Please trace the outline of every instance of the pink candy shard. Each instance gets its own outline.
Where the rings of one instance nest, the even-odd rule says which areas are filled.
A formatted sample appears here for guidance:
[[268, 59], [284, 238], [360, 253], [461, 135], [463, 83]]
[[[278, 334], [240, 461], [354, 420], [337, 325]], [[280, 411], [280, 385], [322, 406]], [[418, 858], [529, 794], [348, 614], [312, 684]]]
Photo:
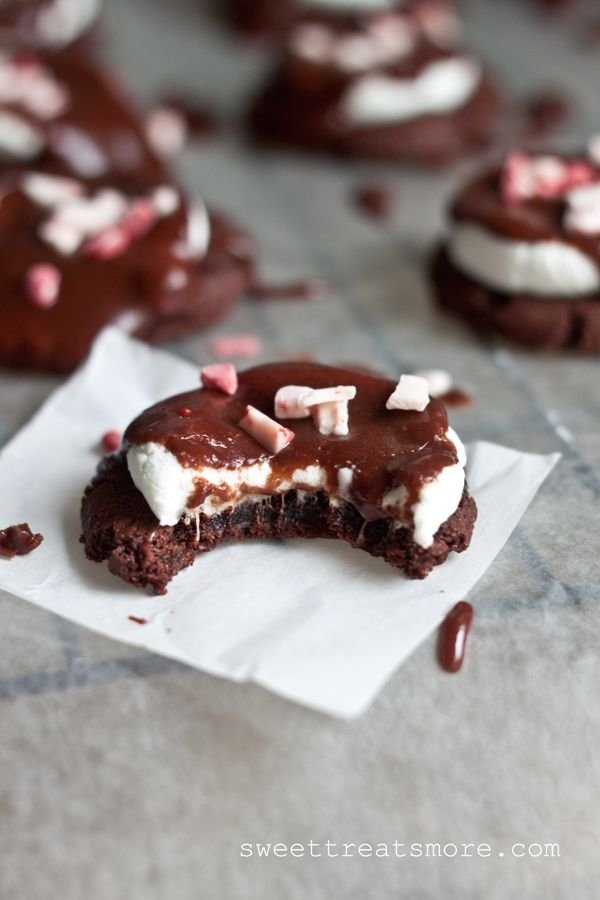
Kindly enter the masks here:
[[111, 453], [115, 452], [120, 448], [122, 439], [121, 431], [111, 430], [104, 434], [101, 439], [101, 443], [103, 450], [107, 453]]
[[48, 309], [55, 305], [59, 297], [62, 275], [56, 266], [46, 263], [39, 263], [31, 266], [27, 271], [25, 279], [25, 285], [28, 297], [34, 305], [41, 309]]
[[413, 375], [402, 375], [395, 389], [386, 402], [386, 407], [388, 410], [423, 411], [429, 403], [429, 394], [427, 381], [423, 378]]
[[204, 387], [209, 389], [221, 391], [223, 393], [232, 396], [235, 394], [238, 388], [238, 377], [235, 367], [230, 363], [218, 363], [206, 366], [201, 371], [201, 381]]
[[216, 356], [221, 358], [226, 357], [246, 357], [253, 356], [259, 353], [262, 347], [260, 339], [256, 335], [250, 334], [239, 334], [214, 338], [210, 344], [211, 352]]
[[573, 188], [591, 184], [600, 180], [600, 173], [592, 164], [585, 161], [565, 161], [557, 157], [547, 155], [532, 157], [522, 153], [512, 153], [506, 158], [501, 177], [501, 192], [504, 203], [508, 206], [513, 206], [524, 200], [536, 198], [549, 199], [561, 197]]
[[327, 436], [331, 435], [344, 436], [349, 433], [348, 420], [348, 400], [339, 400], [335, 401], [322, 402], [311, 407], [311, 414], [314, 422], [321, 434]]
[[291, 443], [295, 437], [295, 433], [284, 427], [251, 405], [247, 405], [245, 414], [238, 424], [241, 428], [254, 438], [260, 445], [273, 454], [277, 454]]
[[155, 207], [151, 201], [144, 199], [140, 199], [131, 203], [130, 207], [120, 222], [120, 227], [130, 239], [134, 239], [145, 236], [155, 223], [158, 217]]
[[277, 390], [274, 401], [275, 413], [276, 418], [306, 418], [310, 415], [306, 404], [303, 402], [305, 397], [310, 394], [311, 390], [308, 386], [287, 385]]
[[128, 247], [130, 242], [130, 238], [124, 229], [119, 225], [115, 225], [104, 230], [86, 240], [82, 247], [82, 252], [88, 257], [100, 260], [107, 260], [112, 259], [122, 254]]

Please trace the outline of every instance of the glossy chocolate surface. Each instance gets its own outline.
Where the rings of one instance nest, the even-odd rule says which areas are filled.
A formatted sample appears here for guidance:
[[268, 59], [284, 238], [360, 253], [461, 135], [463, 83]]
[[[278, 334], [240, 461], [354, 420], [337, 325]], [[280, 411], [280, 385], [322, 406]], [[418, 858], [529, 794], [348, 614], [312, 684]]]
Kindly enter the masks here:
[[597, 235], [588, 235], [569, 231], [563, 226], [566, 209], [566, 201], [564, 197], [546, 199], [538, 198], [524, 200], [509, 206], [503, 201], [500, 188], [501, 171], [496, 168], [479, 176], [460, 192], [451, 207], [451, 216], [454, 221], [466, 224], [476, 224], [506, 239], [531, 242], [547, 240], [555, 240], [572, 245], [586, 254], [600, 267], [600, 243]]
[[[392, 489], [403, 485], [407, 490], [406, 507], [413, 506], [424, 483], [435, 478], [443, 468], [457, 463], [456, 447], [447, 439], [448, 420], [442, 402], [431, 400], [424, 412], [387, 410], [386, 402], [396, 385], [391, 381], [355, 371], [310, 363], [275, 363], [240, 372], [238, 392], [232, 397], [214, 390], [200, 389], [170, 398], [146, 410], [130, 425], [125, 434], [125, 444], [159, 443], [172, 452], [184, 467], [236, 468], [268, 460], [272, 466], [272, 488], [287, 479], [301, 489], [303, 483], [293, 476], [296, 470], [316, 466], [325, 468], [330, 485], [338, 486], [337, 473], [340, 468], [352, 468], [354, 473], [348, 497], [366, 519], [381, 518], [383, 496]], [[277, 390], [285, 385], [299, 385], [318, 388], [346, 385], [356, 385], [357, 395], [349, 404], [349, 434], [345, 436], [323, 436], [310, 418], [278, 420], [295, 433], [295, 439], [274, 457], [238, 426], [248, 403], [274, 419], [274, 397]], [[208, 494], [216, 494], [214, 485], [203, 485], [190, 501], [190, 507], [200, 504]], [[181, 410], [191, 411], [191, 415], [180, 415]]]
[[43, 535], [39, 533], [33, 533], [30, 527], [27, 523], [21, 523], [0, 530], [0, 557], [9, 558], [26, 555], [35, 550], [43, 542]]
[[[21, 366], [68, 371], [85, 357], [96, 334], [107, 324], [120, 324], [129, 332], [147, 338], [157, 323], [170, 320], [190, 320], [189, 329], [200, 323], [203, 281], [211, 275], [227, 277], [227, 266], [242, 235], [219, 218], [211, 218], [211, 235], [207, 254], [183, 259], [180, 247], [185, 246], [188, 222], [188, 207], [183, 199], [172, 214], [159, 217], [146, 233], [132, 240], [125, 250], [111, 258], [93, 258], [82, 247], [71, 254], [62, 254], [40, 236], [40, 228], [52, 212], [30, 199], [20, 187], [20, 175], [11, 189], [5, 181], [5, 195], [0, 206], [0, 279], [3, 321], [0, 337], [0, 360]], [[27, 278], [32, 266], [48, 264], [60, 272], [60, 288], [56, 302], [48, 308], [39, 308], [28, 294]], [[129, 192], [126, 198], [137, 198], [148, 194]]]
[[0, 174], [15, 168], [34, 168], [101, 182], [121, 182], [125, 185], [140, 185], [155, 184], [168, 178], [165, 167], [150, 148], [141, 123], [113, 76], [92, 62], [84, 53], [75, 51], [65, 54], [42, 54], [26, 52], [12, 54], [10, 59], [18, 63], [21, 58], [24, 65], [38, 65], [44, 72], [65, 94], [65, 107], [59, 113], [50, 117], [35, 115], [21, 103], [0, 103], [0, 112], [17, 116], [35, 128], [43, 140], [43, 146], [37, 155], [25, 157], [3, 151], [0, 163]]

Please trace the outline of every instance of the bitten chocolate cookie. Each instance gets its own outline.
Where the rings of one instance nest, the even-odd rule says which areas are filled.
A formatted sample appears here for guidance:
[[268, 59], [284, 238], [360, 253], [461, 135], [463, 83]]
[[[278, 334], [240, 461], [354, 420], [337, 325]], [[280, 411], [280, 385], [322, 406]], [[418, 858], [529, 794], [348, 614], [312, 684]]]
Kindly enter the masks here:
[[165, 400], [141, 414], [126, 430], [122, 451], [104, 459], [84, 496], [82, 511], [83, 541], [88, 559], [108, 562], [109, 570], [131, 584], [150, 587], [163, 594], [169, 581], [200, 554], [227, 540], [257, 537], [336, 537], [385, 560], [412, 578], [423, 578], [451, 552], [468, 548], [477, 509], [465, 486], [465, 449], [448, 423], [444, 404], [429, 397], [425, 379], [403, 375], [398, 384], [364, 373], [315, 364], [279, 363], [254, 368], [238, 375], [230, 364], [211, 365], [202, 371], [203, 388]]
[[327, 4], [315, 4], [288, 33], [280, 61], [248, 114], [251, 131], [261, 141], [355, 157], [407, 161], [419, 164], [436, 165], [446, 163], [488, 143], [495, 129], [501, 106], [499, 94], [479, 60], [458, 45], [459, 24], [448, 8], [441, 6], [435, 15], [424, 16], [420, 3], [396, 8], [351, 14], [343, 7], [335, 10]]
[[95, 24], [99, 16], [101, 4], [100, 0], [3, 0], [0, 4], [0, 47], [27, 47], [57, 51], [78, 42], [88, 34]]
[[0, 365], [64, 372], [71, 370], [87, 355], [94, 337], [106, 324], [118, 325], [137, 337], [151, 341], [167, 339], [205, 325], [222, 317], [251, 282], [253, 270], [253, 244], [247, 235], [219, 215], [209, 215], [202, 204], [190, 207], [174, 187], [166, 185], [140, 192], [106, 187], [92, 188], [79, 181], [29, 171], [4, 181], [0, 217], [0, 276], [3, 322], [0, 332]]
[[41, 54], [28, 51], [0, 52], [0, 174], [16, 168], [33, 168], [95, 181], [141, 185], [156, 184], [169, 178], [164, 165], [150, 147], [140, 120], [110, 76], [80, 52], [65, 54]]
[[530, 156], [513, 152], [501, 168], [486, 172], [466, 186], [451, 205], [449, 236], [435, 254], [431, 267], [435, 295], [441, 306], [461, 316], [479, 329], [495, 332], [527, 346], [551, 350], [570, 349], [585, 353], [600, 352], [600, 167], [592, 156]]

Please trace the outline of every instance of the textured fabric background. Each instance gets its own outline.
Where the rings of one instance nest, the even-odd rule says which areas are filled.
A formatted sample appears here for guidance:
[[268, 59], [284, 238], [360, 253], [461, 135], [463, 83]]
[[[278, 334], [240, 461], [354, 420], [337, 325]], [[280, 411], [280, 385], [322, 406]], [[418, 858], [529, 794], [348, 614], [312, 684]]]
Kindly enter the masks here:
[[[600, 822], [598, 810], [600, 721], [598, 506], [600, 491], [598, 360], [537, 357], [480, 341], [430, 308], [422, 274], [425, 251], [441, 228], [440, 211], [456, 177], [383, 170], [379, 175], [399, 191], [397, 226], [382, 231], [352, 213], [349, 191], [372, 167], [254, 155], [235, 135], [235, 114], [265, 63], [260, 54], [236, 44], [188, 0], [111, 0], [108, 21], [114, 59], [140, 98], [150, 100], [160, 88], [188, 84], [212, 99], [232, 126], [215, 144], [197, 145], [186, 154], [183, 171], [190, 187], [239, 216], [261, 240], [265, 272], [275, 280], [318, 273], [333, 280], [337, 296], [321, 305], [242, 303], [234, 317], [211, 334], [257, 330], [265, 339], [264, 359], [309, 351], [325, 361], [364, 362], [397, 374], [404, 366], [446, 366], [478, 400], [470, 410], [454, 414], [452, 422], [466, 440], [479, 437], [541, 452], [560, 450], [565, 455], [500, 558], [471, 598], [478, 610], [466, 667], [458, 678], [439, 672], [430, 640], [397, 673], [368, 714], [350, 725], [332, 721], [253, 688], [236, 686], [94, 636], [4, 595], [0, 596], [0, 897], [4, 900], [173, 900], [364, 900], [510, 900], [514, 897], [587, 900], [598, 897]], [[551, 81], [574, 93], [581, 109], [572, 137], [600, 125], [600, 49], [583, 49], [576, 26], [551, 26], [532, 16], [521, 2], [471, 0], [470, 33], [514, 90], [523, 95]], [[312, 841], [341, 842], [487, 842], [494, 848], [490, 859], [240, 859], [240, 842]], [[0, 436], [3, 441], [28, 418], [57, 383], [55, 379], [6, 375], [0, 377]], [[559, 859], [514, 859], [509, 848], [516, 842], [561, 842]], [[174, 349], [197, 361], [207, 360], [209, 335], [182, 340]], [[36, 480], [44, 476], [42, 447], [39, 471], [33, 472], [29, 499], [34, 522]]]

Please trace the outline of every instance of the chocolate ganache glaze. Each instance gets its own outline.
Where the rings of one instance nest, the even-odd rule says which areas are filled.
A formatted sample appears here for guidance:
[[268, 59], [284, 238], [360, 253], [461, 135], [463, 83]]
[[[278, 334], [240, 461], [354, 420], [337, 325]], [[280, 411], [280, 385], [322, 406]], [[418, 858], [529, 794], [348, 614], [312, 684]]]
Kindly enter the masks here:
[[0, 363], [21, 368], [69, 371], [85, 357], [95, 336], [105, 324], [117, 324], [136, 336], [152, 341], [166, 339], [221, 317], [253, 279], [253, 244], [245, 234], [220, 216], [209, 216], [203, 206], [191, 208], [171, 185], [144, 191], [92, 188], [78, 181], [35, 173], [23, 173], [4, 180], [0, 211], [1, 281], [3, 324], [0, 334]]
[[[571, 245], [587, 255], [600, 267], [600, 244], [597, 233], [585, 233], [565, 228], [565, 217], [567, 210], [566, 192], [563, 196], [545, 197], [538, 196], [510, 204], [505, 203], [501, 188], [502, 170], [497, 167], [482, 174], [466, 186], [455, 199], [450, 210], [451, 217], [456, 223], [477, 224], [503, 238], [525, 242], [558, 241]], [[570, 156], [570, 161], [590, 166], [590, 159]], [[600, 184], [600, 167], [595, 167], [597, 179]]]
[[[338, 494], [338, 473], [340, 469], [352, 469], [352, 480], [344, 495], [368, 522], [391, 514], [383, 506], [384, 495], [400, 485], [406, 489], [403, 506], [408, 515], [424, 484], [436, 478], [443, 468], [458, 463], [457, 447], [448, 436], [448, 422], [444, 405], [433, 398], [423, 412], [386, 409], [386, 402], [396, 386], [391, 381], [350, 370], [310, 363], [275, 363], [254, 368], [239, 374], [239, 387], [232, 397], [214, 390], [200, 389], [170, 398], [148, 409], [129, 426], [124, 437], [125, 446], [158, 442], [173, 454], [182, 466], [197, 469], [204, 467], [231, 469], [270, 461], [272, 468], [266, 488], [244, 487], [245, 492], [267, 494], [284, 481], [298, 489], [315, 490], [296, 473], [315, 465], [324, 470], [331, 494]], [[302, 385], [317, 389], [341, 384], [356, 386], [356, 397], [349, 401], [349, 433], [344, 436], [322, 435], [310, 418], [280, 420], [296, 434], [291, 443], [274, 456], [238, 426], [249, 404], [270, 417], [274, 417], [274, 397], [278, 389], [288, 385]], [[227, 486], [201, 482], [188, 501], [188, 509], [198, 507], [208, 495], [218, 493], [224, 502], [232, 497]]]
[[150, 148], [140, 121], [112, 77], [80, 52], [58, 55], [28, 51], [0, 52], [0, 172], [25, 167], [71, 175], [98, 182], [119, 180], [128, 185], [156, 184], [169, 178], [165, 167]]

